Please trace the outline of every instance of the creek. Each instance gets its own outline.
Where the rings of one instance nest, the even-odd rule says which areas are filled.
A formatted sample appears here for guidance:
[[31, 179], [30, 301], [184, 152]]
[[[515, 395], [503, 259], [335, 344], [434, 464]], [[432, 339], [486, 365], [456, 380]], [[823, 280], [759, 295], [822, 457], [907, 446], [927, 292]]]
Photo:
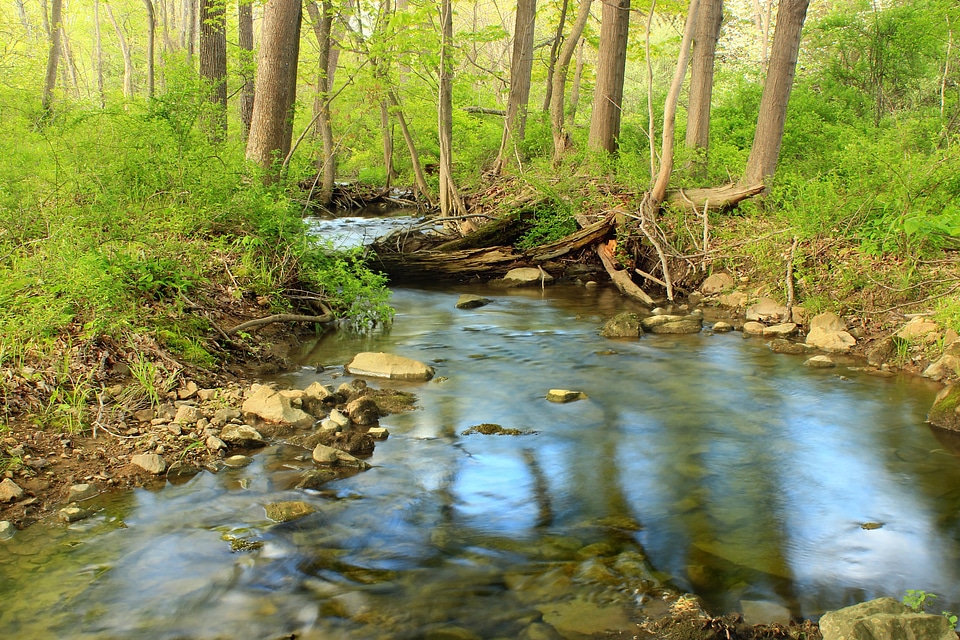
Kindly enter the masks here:
[[[370, 385], [415, 392], [418, 409], [382, 419], [391, 436], [376, 446], [370, 470], [332, 482], [318, 493], [293, 489], [301, 471], [312, 466], [308, 451], [280, 443], [259, 452], [248, 467], [201, 474], [184, 484], [95, 497], [96, 516], [69, 526], [38, 523], [0, 544], [0, 636], [29, 638], [277, 638], [296, 633], [301, 638], [525, 637], [539, 620], [578, 629], [563, 617], [618, 622], [631, 612], [656, 611], [657, 584], [697, 593], [715, 613], [739, 610], [742, 601], [771, 601], [806, 619], [866, 599], [920, 589], [939, 595], [933, 611], [960, 609], [960, 459], [949, 441], [940, 442], [924, 421], [938, 386], [910, 377], [879, 378], [842, 365], [831, 370], [805, 368], [802, 357], [773, 354], [762, 341], [735, 333], [606, 340], [597, 334], [604, 321], [631, 305], [612, 289], [561, 284], [546, 288], [497, 290], [480, 285], [395, 289], [392, 303], [398, 312], [391, 328], [365, 337], [336, 331], [303, 344], [290, 356], [303, 366], [275, 382], [300, 389], [314, 381], [335, 386], [351, 379], [341, 368], [358, 351], [386, 351], [428, 362], [437, 370], [434, 382], [412, 383], [370, 380]], [[317, 511], [299, 520], [278, 525], [265, 517], [265, 503], [303, 499]], [[543, 398], [551, 387], [583, 391], [588, 399], [566, 404], [549, 403]], [[454, 308], [459, 293], [485, 294], [493, 303], [471, 311]], [[522, 435], [463, 434], [483, 422], [523, 431]], [[253, 543], [240, 551], [234, 540]]]

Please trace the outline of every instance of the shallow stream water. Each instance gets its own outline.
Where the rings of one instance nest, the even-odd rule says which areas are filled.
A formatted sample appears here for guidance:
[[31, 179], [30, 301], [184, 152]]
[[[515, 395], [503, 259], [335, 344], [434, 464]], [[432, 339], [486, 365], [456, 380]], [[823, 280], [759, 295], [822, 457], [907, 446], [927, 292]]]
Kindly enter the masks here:
[[[375, 467], [311, 493], [293, 489], [302, 471], [312, 467], [308, 451], [281, 443], [258, 453], [249, 467], [199, 475], [185, 484], [97, 497], [97, 516], [71, 525], [37, 524], [0, 544], [0, 638], [272, 638], [420, 638], [464, 629], [482, 638], [527, 638], [544, 621], [570, 634], [624, 626], [631, 614], [659, 612], [648, 590], [661, 584], [698, 593], [715, 613], [738, 610], [743, 601], [769, 601], [807, 618], [865, 599], [919, 589], [940, 595], [933, 608], [960, 611], [960, 457], [923, 422], [937, 386], [908, 377], [880, 378], [847, 368], [808, 369], [800, 357], [772, 354], [762, 341], [735, 334], [668, 336], [612, 341], [597, 336], [604, 321], [630, 305], [611, 289], [560, 285], [544, 289], [496, 290], [481, 287], [405, 288], [395, 291], [396, 318], [391, 329], [365, 338], [336, 332], [303, 345], [293, 356], [303, 367], [277, 381], [289, 386], [350, 381], [341, 368], [357, 351], [386, 351], [429, 362], [438, 378], [426, 383], [369, 382], [416, 393], [418, 409], [382, 419], [390, 434], [369, 460]], [[306, 500], [317, 512], [294, 522], [277, 525], [265, 517], [264, 504], [285, 500]], [[543, 399], [551, 387], [583, 391], [589, 398], [565, 405]], [[494, 302], [477, 310], [458, 310], [453, 305], [463, 292], [482, 293]], [[482, 422], [529, 432], [520, 436], [462, 434]], [[593, 620], [600, 628], [579, 626], [573, 618]]]

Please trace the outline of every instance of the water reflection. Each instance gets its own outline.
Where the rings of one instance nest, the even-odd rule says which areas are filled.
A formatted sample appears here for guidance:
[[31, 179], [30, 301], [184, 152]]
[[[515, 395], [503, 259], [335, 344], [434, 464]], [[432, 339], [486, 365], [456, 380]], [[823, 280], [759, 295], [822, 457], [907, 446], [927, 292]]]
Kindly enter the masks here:
[[[332, 483], [322, 493], [293, 490], [297, 473], [313, 465], [304, 451], [292, 446], [271, 446], [246, 468], [199, 476], [183, 485], [102, 497], [98, 517], [67, 528], [38, 525], [8, 541], [0, 558], [0, 599], [0, 631], [11, 637], [260, 638], [296, 632], [307, 638], [415, 638], [444, 625], [467, 627], [483, 637], [515, 637], [547, 614], [543, 604], [579, 598], [633, 609], [633, 590], [662, 580], [699, 593], [717, 610], [734, 610], [741, 600], [771, 600], [807, 617], [864, 598], [922, 589], [940, 594], [939, 607], [956, 610], [960, 603], [958, 584], [960, 465], [952, 440], [937, 441], [923, 421], [936, 389], [923, 382], [803, 368], [802, 359], [772, 354], [761, 343], [734, 335], [648, 336], [631, 342], [599, 339], [598, 326], [628, 304], [611, 291], [558, 286], [525, 291], [404, 289], [396, 292], [397, 319], [389, 330], [359, 339], [339, 332], [301, 346], [302, 371], [282, 378], [283, 384], [341, 383], [342, 366], [359, 350], [383, 350], [431, 362], [443, 380], [426, 383], [382, 383], [419, 395], [418, 410], [385, 418], [392, 437], [377, 445], [372, 470]], [[265, 517], [264, 504], [281, 500], [307, 500], [317, 511], [298, 521], [276, 526]], [[532, 432], [521, 436], [462, 435], [468, 427], [487, 422]], [[582, 390], [590, 399], [561, 406], [543, 400], [550, 387]], [[453, 303], [462, 292], [482, 293], [494, 303], [475, 310], [456, 310]], [[231, 550], [236, 538], [263, 545], [245, 553]]]

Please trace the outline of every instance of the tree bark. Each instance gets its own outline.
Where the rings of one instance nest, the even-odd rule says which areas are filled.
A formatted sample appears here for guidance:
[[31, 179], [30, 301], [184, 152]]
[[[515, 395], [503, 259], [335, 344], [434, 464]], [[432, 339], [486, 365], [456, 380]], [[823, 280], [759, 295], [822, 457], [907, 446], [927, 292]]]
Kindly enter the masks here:
[[323, 206], [328, 205], [332, 199], [335, 177], [335, 156], [330, 107], [330, 92], [332, 88], [332, 82], [329, 70], [332, 39], [333, 8], [330, 0], [323, 0], [321, 9], [315, 2], [309, 2], [306, 6], [319, 47], [317, 91], [315, 102], [315, 114], [317, 130], [322, 140], [322, 152], [317, 161], [317, 167], [320, 173], [319, 203]]
[[566, 125], [571, 126], [574, 124], [579, 105], [580, 93], [584, 64], [584, 51], [585, 41], [581, 38], [577, 48], [576, 62], [573, 81], [570, 98], [570, 106], [568, 112], [565, 117]]
[[802, 31], [809, 0], [781, 0], [778, 12], [768, 71], [761, 100], [756, 131], [742, 182], [747, 185], [766, 183], [775, 173], [783, 135], [787, 108], [794, 78]]
[[100, 20], [99, 0], [94, 0], [95, 57], [95, 70], [97, 78], [97, 91], [101, 108], [105, 108], [105, 96], [103, 66], [103, 53]]
[[536, 8], [536, 0], [518, 0], [511, 65], [510, 88], [506, 116], [501, 145], [493, 173], [500, 173], [509, 161], [513, 145], [523, 141], [524, 137], [530, 90], [533, 59], [533, 48]]
[[590, 14], [592, 0], [581, 0], [576, 20], [561, 50], [557, 63], [557, 68], [554, 75], [550, 109], [551, 125], [554, 145], [553, 165], [559, 164], [567, 147], [569, 138], [564, 117], [564, 110], [566, 79], [570, 63]]
[[687, 167], [693, 173], [703, 177], [707, 167], [707, 156], [709, 144], [710, 115], [714, 74], [715, 53], [721, 25], [723, 0], [701, 0], [693, 42], [693, 55], [687, 115], [686, 147], [692, 153]]
[[184, 0], [184, 11], [181, 35], [183, 48], [187, 51], [187, 60], [191, 62], [195, 52], [195, 48], [197, 37], [197, 4], [198, 0]]
[[411, 157], [411, 162], [415, 177], [415, 181], [417, 188], [424, 199], [432, 205], [432, 199], [419, 156], [416, 145], [409, 128], [395, 91], [391, 90], [389, 96], [402, 132], [404, 139]]
[[760, 53], [760, 60], [763, 70], [766, 71], [769, 61], [769, 34], [771, 19], [773, 0], [753, 0], [754, 18], [755, 25], [758, 33]]
[[118, 38], [119, 44], [121, 48], [124, 64], [123, 89], [124, 97], [130, 99], [133, 95], [133, 69], [132, 54], [129, 45], [109, 3], [105, 3], [109, 19]]
[[440, 13], [441, 33], [438, 107], [439, 165], [439, 198], [442, 217], [447, 217], [460, 214], [464, 209], [455, 185], [452, 174], [452, 96], [453, 62], [451, 56], [453, 44], [452, 0], [441, 0]]
[[247, 159], [259, 165], [264, 171], [264, 181], [270, 183], [278, 178], [279, 161], [283, 160], [289, 151], [292, 140], [292, 126], [293, 110], [296, 93], [296, 70], [298, 59], [302, 6], [299, 1], [283, 0], [269, 0], [265, 5], [255, 88], [255, 97], [249, 138], [246, 150]]
[[253, 56], [253, 24], [252, 5], [250, 0], [238, 0], [238, 42], [241, 53], [241, 72], [244, 82], [240, 93], [239, 106], [242, 135], [243, 140], [248, 139], [253, 110], [254, 94], [254, 80], [255, 66]]
[[542, 109], [542, 111], [549, 114], [552, 101], [552, 97], [554, 86], [554, 73], [555, 75], [560, 50], [563, 43], [563, 35], [565, 27], [566, 17], [568, 10], [569, 0], [563, 0], [559, 19], [557, 29], [552, 42], [549, 56], [545, 94]]
[[155, 45], [156, 23], [155, 9], [152, 0], [143, 0], [147, 11], [148, 24], [147, 37], [147, 77], [148, 97], [153, 99], [155, 92]]
[[204, 128], [210, 141], [216, 143], [224, 141], [227, 131], [227, 71], [225, 6], [222, 0], [200, 0], [200, 37], [199, 42], [200, 74], [208, 84], [209, 111], [204, 116]]
[[[73, 90], [73, 96], [79, 99], [80, 95], [79, 76], [68, 33], [65, 27], [61, 24], [61, 45], [62, 57], [65, 63], [64, 68], [65, 73], [69, 79], [69, 85]], [[64, 83], [65, 88], [68, 83]]]
[[44, 112], [48, 112], [52, 109], [53, 99], [53, 92], [55, 88], [61, 49], [61, 39], [60, 34], [62, 27], [62, 0], [52, 0], [50, 20], [50, 35], [49, 40], [50, 46], [46, 70], [44, 89], [42, 94], [41, 105]]
[[621, 110], [630, 14], [630, 0], [609, 0], [603, 3], [600, 40], [594, 103], [588, 142], [589, 148], [615, 153], [618, 147], [618, 138], [620, 130]]

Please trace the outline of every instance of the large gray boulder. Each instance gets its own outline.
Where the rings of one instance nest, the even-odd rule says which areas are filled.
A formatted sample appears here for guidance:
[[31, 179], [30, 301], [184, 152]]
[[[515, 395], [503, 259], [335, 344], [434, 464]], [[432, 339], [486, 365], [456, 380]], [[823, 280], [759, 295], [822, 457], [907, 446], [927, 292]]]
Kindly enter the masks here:
[[244, 414], [273, 424], [289, 424], [299, 427], [307, 427], [312, 426], [315, 420], [310, 414], [293, 406], [291, 398], [266, 385], [252, 385], [251, 394], [243, 401], [242, 410]]
[[693, 314], [687, 316], [667, 315], [662, 315], [652, 316], [645, 318], [641, 321], [641, 326], [645, 331], [656, 334], [680, 334], [699, 333], [702, 328], [703, 319], [701, 315]]
[[623, 312], [618, 314], [608, 321], [601, 331], [600, 335], [605, 338], [636, 338], [643, 333], [640, 318], [636, 313], [630, 312]]
[[398, 380], [425, 381], [431, 379], [434, 374], [433, 368], [421, 362], [400, 356], [379, 352], [364, 352], [356, 355], [350, 363], [345, 367], [348, 373], [355, 375], [385, 378]]
[[870, 601], [825, 614], [821, 617], [819, 625], [823, 640], [866, 640], [889, 639], [916, 640], [955, 640], [958, 636], [945, 616], [917, 612], [892, 598], [887, 597]]

